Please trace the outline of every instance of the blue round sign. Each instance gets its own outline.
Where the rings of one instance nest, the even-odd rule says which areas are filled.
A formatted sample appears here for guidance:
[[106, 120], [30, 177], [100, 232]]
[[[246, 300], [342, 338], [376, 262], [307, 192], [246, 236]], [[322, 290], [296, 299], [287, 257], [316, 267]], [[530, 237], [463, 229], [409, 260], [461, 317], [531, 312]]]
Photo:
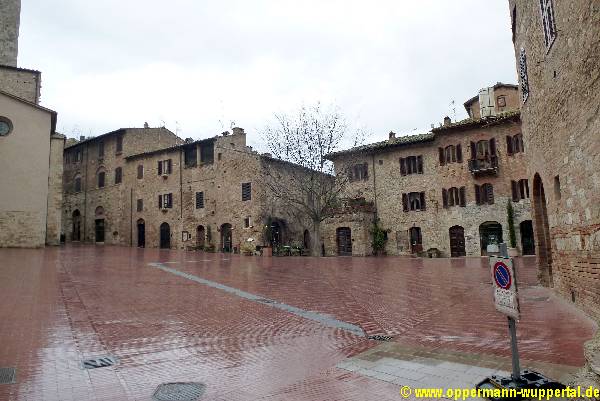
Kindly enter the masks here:
[[497, 286], [503, 289], [507, 290], [511, 287], [512, 279], [510, 271], [506, 265], [502, 262], [497, 262], [494, 266], [494, 279]]

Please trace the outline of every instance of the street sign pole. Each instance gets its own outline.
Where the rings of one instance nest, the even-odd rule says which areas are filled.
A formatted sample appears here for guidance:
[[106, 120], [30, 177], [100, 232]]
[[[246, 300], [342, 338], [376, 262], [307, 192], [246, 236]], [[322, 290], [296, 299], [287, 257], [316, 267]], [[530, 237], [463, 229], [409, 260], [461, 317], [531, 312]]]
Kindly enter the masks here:
[[[512, 367], [512, 377], [515, 382], [520, 380], [521, 376], [519, 356], [517, 343], [516, 326], [516, 320], [510, 316], [508, 316], [508, 320], [509, 332], [511, 340]], [[509, 257], [506, 243], [499, 244], [500, 256], [507, 258]], [[513, 272], [515, 283], [517, 279], [516, 274], [516, 268]]]

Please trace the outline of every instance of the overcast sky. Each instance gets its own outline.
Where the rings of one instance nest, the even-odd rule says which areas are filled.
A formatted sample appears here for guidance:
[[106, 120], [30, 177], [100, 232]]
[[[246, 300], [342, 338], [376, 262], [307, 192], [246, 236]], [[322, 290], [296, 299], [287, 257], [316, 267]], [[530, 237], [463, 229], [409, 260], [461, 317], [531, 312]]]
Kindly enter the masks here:
[[366, 128], [371, 134], [367, 141], [384, 140], [391, 129], [401, 135], [425, 132], [449, 114], [454, 120], [453, 99], [458, 120], [467, 116], [462, 104], [480, 89], [498, 82], [515, 83], [517, 79], [511, 37], [508, 2], [504, 0], [342, 1], [325, 0], [219, 1], [185, 0], [22, 0], [19, 67], [39, 69], [43, 74], [42, 104], [59, 112], [58, 130], [68, 136], [97, 135], [122, 127], [141, 127], [146, 120], [151, 126], [165, 125], [183, 137], [203, 138], [213, 136], [231, 127], [232, 122], [246, 129], [250, 144], [259, 145], [258, 131], [272, 120], [273, 113], [294, 110], [303, 104], [313, 104], [318, 101], [337, 104], [352, 124]]

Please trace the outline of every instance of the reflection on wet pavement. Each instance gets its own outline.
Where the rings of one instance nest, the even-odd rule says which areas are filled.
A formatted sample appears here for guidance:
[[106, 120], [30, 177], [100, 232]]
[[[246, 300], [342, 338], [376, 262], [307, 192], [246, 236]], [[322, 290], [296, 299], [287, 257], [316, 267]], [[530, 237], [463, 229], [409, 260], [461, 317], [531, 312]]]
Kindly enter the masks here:
[[[422, 260], [403, 258], [264, 258], [177, 251], [144, 250], [115, 247], [76, 246], [38, 250], [0, 249], [1, 336], [0, 367], [17, 367], [16, 383], [0, 385], [0, 400], [149, 400], [159, 384], [169, 382], [201, 382], [207, 386], [202, 400], [334, 400], [398, 400], [398, 385], [342, 368], [340, 364], [382, 343], [366, 339], [362, 333], [395, 336], [392, 344], [412, 348], [426, 347], [436, 353], [455, 352], [504, 358], [509, 355], [505, 318], [494, 311], [486, 261], [478, 258], [454, 260]], [[520, 348], [523, 358], [541, 363], [579, 366], [583, 364], [582, 342], [590, 338], [596, 328], [592, 322], [546, 288], [535, 287], [534, 259], [526, 258], [518, 263], [523, 315], [518, 328]], [[82, 369], [83, 359], [112, 355], [119, 363], [109, 367]], [[253, 300], [188, 278], [190, 276], [257, 297]], [[348, 324], [345, 328], [328, 323], [333, 322]], [[151, 267], [158, 262], [164, 269]]]

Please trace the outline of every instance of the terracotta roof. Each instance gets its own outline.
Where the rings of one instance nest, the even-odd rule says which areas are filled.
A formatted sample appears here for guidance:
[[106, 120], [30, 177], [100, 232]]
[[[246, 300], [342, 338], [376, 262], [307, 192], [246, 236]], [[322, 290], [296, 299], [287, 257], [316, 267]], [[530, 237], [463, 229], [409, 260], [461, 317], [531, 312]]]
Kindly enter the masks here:
[[[174, 135], [174, 133], [164, 127], [150, 128], [136, 128], [130, 127], [132, 128], [120, 128], [116, 130], [107, 133], [92, 137], [89, 137], [83, 140], [80, 140], [65, 147], [65, 149], [71, 148], [82, 144], [94, 141], [98, 139], [106, 137], [112, 135], [112, 134], [123, 133], [128, 130], [132, 130], [155, 129], [163, 129]], [[72, 139], [78, 140], [75, 138], [69, 138]]]
[[216, 141], [217, 137], [213, 137], [205, 139], [198, 140], [191, 142], [183, 143], [163, 148], [131, 155], [128, 156], [124, 159], [129, 160], [141, 157], [153, 155], [178, 150], [187, 146], [205, 143], [212, 142]]
[[410, 135], [397, 137], [392, 139], [356, 147], [349, 149], [331, 153], [325, 156], [328, 160], [332, 160], [340, 156], [353, 153], [362, 152], [369, 153], [391, 148], [406, 146], [414, 144], [424, 143], [433, 141], [436, 136], [432, 133], [426, 133], [424, 134]]
[[5, 69], [16, 71], [21, 71], [34, 73], [38, 75], [42, 74], [41, 73], [40, 71], [31, 69], [27, 69], [18, 67], [0, 64], [0, 68]]
[[47, 112], [51, 114], [51, 134], [54, 134], [56, 130], [57, 112], [53, 110], [44, 107], [9, 93], [0, 90], [0, 94], [8, 97], [30, 106], [42, 111]]
[[467, 128], [485, 127], [495, 125], [501, 123], [505, 121], [510, 120], [520, 119], [520, 111], [508, 111], [495, 116], [486, 117], [481, 119], [471, 119], [471, 118], [449, 124], [444, 126], [438, 127], [432, 129], [432, 133], [439, 133], [451, 130], [459, 130]]

